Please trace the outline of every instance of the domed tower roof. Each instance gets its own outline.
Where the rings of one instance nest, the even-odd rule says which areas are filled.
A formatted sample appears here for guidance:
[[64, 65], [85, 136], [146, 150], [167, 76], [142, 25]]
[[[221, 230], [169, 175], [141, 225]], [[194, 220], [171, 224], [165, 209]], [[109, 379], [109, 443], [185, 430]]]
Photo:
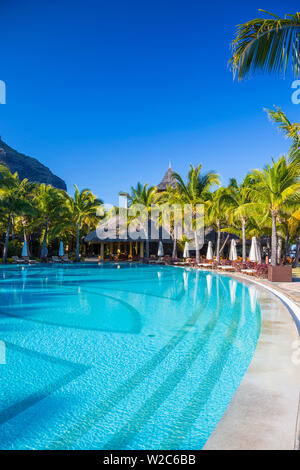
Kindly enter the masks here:
[[167, 190], [167, 187], [171, 186], [174, 190], [176, 187], [176, 181], [173, 177], [173, 171], [171, 167], [171, 163], [170, 162], [169, 167], [164, 176], [161, 182], [160, 182], [157, 187], [159, 193], [160, 192]]

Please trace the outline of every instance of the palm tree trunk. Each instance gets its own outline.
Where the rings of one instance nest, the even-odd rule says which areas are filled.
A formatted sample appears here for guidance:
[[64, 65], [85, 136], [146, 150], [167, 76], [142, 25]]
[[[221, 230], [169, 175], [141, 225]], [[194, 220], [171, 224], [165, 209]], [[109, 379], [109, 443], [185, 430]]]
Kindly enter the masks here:
[[221, 248], [220, 249], [220, 256], [223, 251], [227, 243], [230, 236], [230, 234], [227, 234], [227, 235], [223, 244]]
[[289, 249], [289, 231], [287, 227], [285, 237], [285, 241], [284, 258], [284, 264], [288, 263], [287, 262], [288, 253]]
[[221, 236], [220, 227], [220, 221], [218, 218], [217, 223], [217, 243], [216, 254], [216, 258], [217, 262], [220, 262], [220, 234]]
[[79, 225], [77, 225], [76, 228], [76, 245], [75, 256], [75, 260], [76, 262], [80, 262], [79, 251], [79, 242], [80, 236]]
[[297, 241], [296, 250], [295, 258], [292, 265], [294, 269], [296, 266], [297, 268], [300, 258], [300, 236]]
[[272, 213], [272, 228], [271, 247], [271, 264], [272, 266], [276, 266], [277, 264], [277, 234], [276, 227], [277, 215], [277, 211], [273, 210]]
[[200, 263], [200, 251], [199, 247], [197, 231], [195, 230], [194, 234], [195, 244], [196, 261], [197, 264]]
[[3, 254], [3, 264], [6, 264], [7, 260], [8, 252], [8, 245], [10, 233], [11, 225], [11, 216], [9, 216], [8, 224], [6, 233], [4, 249]]
[[172, 259], [176, 259], [177, 257], [177, 241], [175, 237], [173, 239], [173, 246], [172, 255]]
[[271, 250], [271, 246], [270, 241], [271, 241], [270, 236], [267, 236], [266, 243], [267, 252], [268, 264], [269, 262], [270, 254]]
[[260, 258], [259, 263], [261, 263], [262, 253], [262, 246], [260, 237], [258, 235], [257, 240], [258, 251]]
[[48, 221], [46, 221], [45, 226], [45, 231], [42, 244], [41, 257], [42, 260], [45, 261], [46, 261], [47, 257], [47, 243], [48, 225]]
[[282, 246], [282, 236], [280, 235], [278, 236], [277, 253], [277, 260], [280, 265], [281, 258]]
[[245, 263], [246, 263], [246, 229], [245, 231], [246, 222], [244, 218], [242, 218], [242, 262]]

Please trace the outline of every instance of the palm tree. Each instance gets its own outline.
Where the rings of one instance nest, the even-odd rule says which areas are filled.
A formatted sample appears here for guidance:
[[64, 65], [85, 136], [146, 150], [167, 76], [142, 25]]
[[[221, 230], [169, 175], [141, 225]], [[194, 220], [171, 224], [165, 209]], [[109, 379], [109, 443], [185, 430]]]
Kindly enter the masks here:
[[212, 199], [207, 202], [207, 220], [208, 224], [216, 228], [217, 234], [216, 259], [220, 263], [220, 257], [221, 249], [220, 245], [221, 239], [221, 225], [225, 222], [226, 216], [225, 204], [222, 199], [224, 192], [225, 188], [221, 187], [212, 194]]
[[222, 203], [229, 216], [229, 219], [237, 220], [241, 223], [242, 233], [242, 259], [244, 264], [246, 261], [246, 230], [247, 214], [238, 208], [250, 202], [249, 193], [249, 179], [247, 176], [243, 181], [240, 186], [239, 186], [234, 178], [231, 179], [228, 187], [223, 190], [220, 196], [220, 203]]
[[292, 163], [289, 164], [283, 155], [276, 163], [273, 159], [273, 166], [268, 165], [262, 170], [254, 170], [248, 177], [251, 182], [249, 196], [253, 202], [249, 202], [242, 205], [236, 211], [237, 215], [241, 215], [245, 212], [254, 217], [265, 215], [266, 216], [271, 215], [272, 219], [271, 263], [274, 267], [277, 263], [277, 219], [284, 207], [293, 204], [299, 204], [300, 200], [300, 184], [299, 180], [300, 172], [299, 165]]
[[[168, 214], [167, 220], [169, 225], [167, 229], [170, 233], [170, 235], [173, 241], [172, 259], [177, 259], [177, 248], [178, 238], [180, 237], [183, 218], [183, 214], [182, 207], [178, 202], [178, 196], [176, 192], [172, 187], [173, 186], [168, 186], [166, 190], [162, 192], [157, 195], [157, 202], [162, 210], [160, 212], [159, 220], [159, 224], [161, 227], [164, 223], [164, 215], [166, 210]], [[185, 236], [181, 240], [181, 243], [184, 238], [184, 244], [187, 240]]]
[[277, 124], [279, 129], [284, 133], [286, 137], [290, 139], [292, 142], [291, 146], [289, 150], [289, 160], [292, 162], [300, 163], [300, 123], [291, 123], [284, 112], [278, 107], [275, 107], [275, 110], [265, 109], [268, 114], [270, 120], [276, 124]]
[[229, 62], [234, 74], [241, 80], [252, 73], [260, 70], [270, 72], [279, 72], [285, 75], [288, 65], [290, 65], [293, 73], [298, 77], [300, 64], [300, 43], [299, 39], [300, 31], [300, 13], [298, 12], [293, 15], [287, 15], [283, 18], [262, 10], [258, 10], [270, 15], [270, 18], [259, 18], [248, 21], [238, 26], [236, 36], [232, 43], [233, 55]]
[[198, 236], [196, 227], [197, 221], [197, 204], [203, 204], [212, 198], [212, 194], [210, 191], [213, 185], [219, 185], [219, 177], [213, 170], [204, 174], [199, 173], [203, 165], [199, 165], [194, 167], [191, 164], [186, 184], [178, 173], [173, 173], [173, 177], [177, 182], [176, 192], [178, 201], [182, 204], [190, 204], [192, 211], [196, 256], [197, 263], [200, 263], [200, 252]]
[[43, 183], [36, 186], [34, 193], [33, 202], [37, 210], [38, 216], [36, 221], [39, 225], [42, 224], [43, 228], [42, 246], [41, 253], [41, 259], [45, 261], [47, 257], [47, 248], [48, 232], [51, 224], [59, 222], [59, 218], [62, 214], [64, 210], [67, 196], [67, 192], [55, 188], [50, 185], [45, 185], [47, 184]]
[[90, 226], [90, 224], [94, 222], [96, 216], [97, 210], [103, 202], [96, 197], [90, 189], [84, 189], [80, 191], [76, 185], [74, 185], [75, 189], [74, 195], [73, 197], [69, 196], [67, 200], [67, 210], [68, 214], [67, 217], [63, 223], [66, 225], [70, 225], [75, 226], [76, 232], [76, 241], [75, 258], [76, 262], [80, 262], [79, 250], [80, 252], [80, 232], [84, 224], [85, 225]]
[[[131, 193], [121, 191], [119, 194], [126, 197], [129, 201], [131, 206], [136, 205], [140, 205], [144, 206], [144, 207], [147, 212], [147, 219], [146, 224], [147, 222], [148, 234], [149, 230], [151, 221], [150, 216], [151, 218], [151, 210], [153, 206], [157, 203], [160, 197], [155, 186], [152, 186], [148, 188], [148, 184], [142, 185], [139, 181], [135, 188], [131, 186]], [[149, 235], [146, 239], [146, 258], [149, 258]]]
[[25, 214], [32, 214], [34, 210], [30, 201], [28, 195], [32, 189], [32, 186], [26, 178], [20, 181], [17, 173], [11, 174], [6, 167], [1, 167], [1, 175], [0, 196], [2, 211], [4, 211], [6, 215], [7, 225], [6, 232], [3, 255], [3, 264], [7, 263], [8, 245], [12, 223], [13, 218]]

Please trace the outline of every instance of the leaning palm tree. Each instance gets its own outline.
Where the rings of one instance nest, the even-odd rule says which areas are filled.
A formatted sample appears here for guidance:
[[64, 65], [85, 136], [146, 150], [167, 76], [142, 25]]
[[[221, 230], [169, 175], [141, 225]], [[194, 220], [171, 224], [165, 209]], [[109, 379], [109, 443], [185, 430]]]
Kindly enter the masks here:
[[219, 177], [215, 172], [211, 171], [204, 174], [200, 173], [202, 166], [201, 164], [194, 167], [191, 164], [186, 184], [182, 177], [177, 173], [173, 173], [173, 177], [177, 182], [176, 192], [178, 201], [182, 204], [187, 204], [191, 206], [193, 222], [196, 256], [197, 263], [200, 263], [200, 252], [198, 236], [196, 225], [197, 225], [197, 204], [203, 204], [212, 198], [211, 188], [215, 185], [219, 185]]
[[75, 227], [76, 233], [76, 241], [75, 258], [76, 262], [80, 262], [79, 250], [80, 252], [80, 232], [83, 226], [85, 225], [89, 226], [94, 221], [98, 208], [104, 203], [96, 197], [90, 189], [84, 189], [80, 191], [76, 185], [74, 185], [75, 189], [74, 195], [73, 197], [69, 196], [67, 202], [67, 210], [68, 214], [67, 217], [66, 224]]
[[271, 263], [274, 267], [277, 263], [277, 225], [278, 217], [285, 205], [296, 204], [300, 204], [300, 184], [299, 180], [300, 172], [299, 165], [287, 162], [286, 158], [283, 156], [276, 163], [273, 159], [273, 166], [268, 165], [262, 170], [255, 170], [248, 176], [251, 181], [249, 196], [253, 201], [242, 205], [237, 211], [237, 215], [241, 215], [245, 212], [254, 217], [265, 215], [266, 216], [271, 215], [272, 219], [272, 233], [271, 256]]
[[2, 167], [2, 175], [0, 189], [0, 199], [2, 212], [5, 212], [6, 216], [7, 224], [3, 255], [3, 264], [7, 263], [8, 245], [12, 223], [14, 217], [26, 214], [33, 214], [34, 210], [30, 200], [29, 201], [28, 195], [32, 189], [32, 186], [26, 178], [20, 181], [17, 173], [12, 174]]
[[[135, 188], [131, 186], [131, 193], [123, 192], [122, 190], [119, 194], [122, 196], [125, 196], [129, 200], [130, 206], [136, 205], [140, 205], [144, 207], [147, 212], [147, 218], [146, 225], [147, 223], [148, 233], [149, 233], [150, 224], [151, 220], [150, 219], [152, 207], [157, 203], [160, 197], [157, 192], [157, 188], [154, 186], [148, 187], [148, 184], [142, 185], [139, 181]], [[150, 257], [149, 256], [149, 235], [146, 239], [146, 258]]]
[[300, 13], [290, 14], [282, 18], [273, 14], [260, 9], [259, 11], [269, 14], [270, 18], [256, 18], [238, 26], [236, 36], [232, 43], [233, 55], [229, 62], [234, 74], [241, 80], [252, 73], [257, 71], [278, 72], [285, 75], [288, 65], [290, 66], [293, 73], [298, 77], [300, 66]]

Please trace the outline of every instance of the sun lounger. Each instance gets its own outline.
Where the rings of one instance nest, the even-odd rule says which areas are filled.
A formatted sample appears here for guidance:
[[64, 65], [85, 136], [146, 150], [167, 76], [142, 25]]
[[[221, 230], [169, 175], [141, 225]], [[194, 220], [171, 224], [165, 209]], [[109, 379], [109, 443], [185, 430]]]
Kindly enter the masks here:
[[212, 267], [212, 264], [208, 263], [199, 263], [198, 266], [201, 267]]
[[62, 256], [61, 261], [62, 259], [62, 262], [66, 263], [70, 263], [73, 261], [68, 257], [67, 253], [66, 255]]
[[26, 256], [22, 257], [25, 262], [30, 264], [34, 264], [38, 263], [38, 261], [30, 259], [29, 257], [24, 257]]
[[13, 264], [24, 264], [25, 261], [22, 259], [21, 259], [17, 256], [12, 256]]
[[221, 268], [221, 269], [225, 271], [233, 271], [235, 270], [233, 266], [225, 265], [219, 267]]
[[241, 269], [241, 273], [246, 274], [253, 275], [257, 272], [255, 270], [251, 269]]
[[58, 258], [58, 256], [52, 256], [52, 262], [57, 263], [61, 263], [62, 262], [61, 259]]

